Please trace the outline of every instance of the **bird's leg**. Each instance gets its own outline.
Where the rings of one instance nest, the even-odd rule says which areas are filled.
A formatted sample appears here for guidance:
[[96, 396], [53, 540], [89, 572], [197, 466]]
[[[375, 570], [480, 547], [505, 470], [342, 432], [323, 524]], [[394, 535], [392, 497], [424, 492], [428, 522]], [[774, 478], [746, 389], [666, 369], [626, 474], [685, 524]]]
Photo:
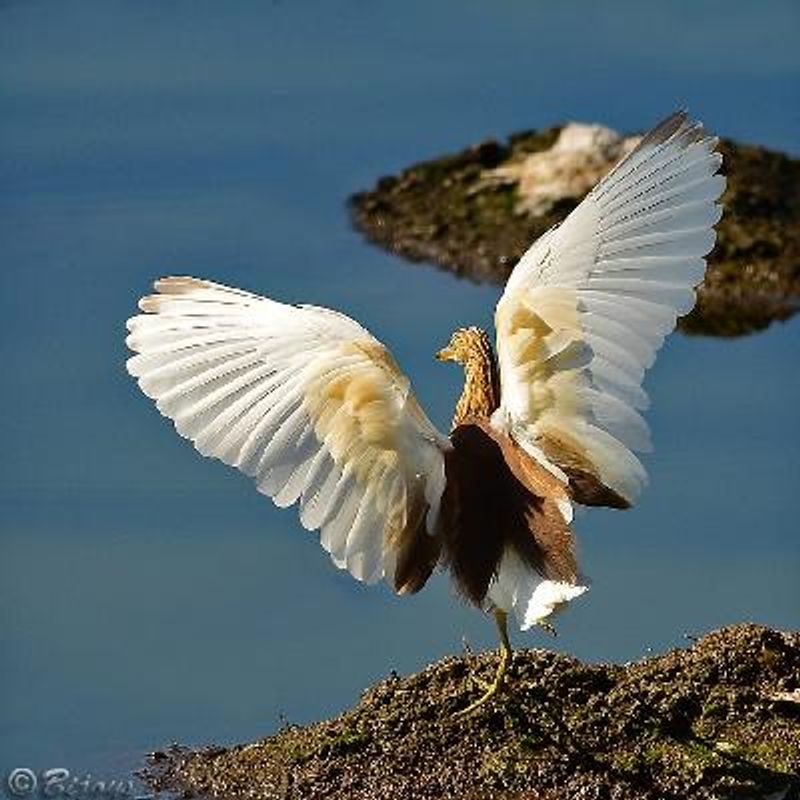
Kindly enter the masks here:
[[512, 650], [507, 629], [507, 613], [499, 609], [495, 609], [493, 613], [500, 637], [501, 642], [500, 651], [500, 659], [493, 683], [485, 684], [473, 678], [476, 683], [484, 689], [484, 694], [466, 708], [459, 712], [459, 716], [469, 714], [484, 704], [493, 697], [503, 688], [506, 674], [512, 657]]

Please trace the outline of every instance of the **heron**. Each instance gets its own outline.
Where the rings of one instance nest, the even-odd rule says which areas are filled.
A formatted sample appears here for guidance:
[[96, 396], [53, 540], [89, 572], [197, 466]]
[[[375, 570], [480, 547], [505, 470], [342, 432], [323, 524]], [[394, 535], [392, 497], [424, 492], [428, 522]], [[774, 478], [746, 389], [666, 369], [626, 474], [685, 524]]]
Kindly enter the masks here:
[[460, 595], [494, 618], [501, 641], [495, 677], [463, 712], [479, 709], [505, 687], [512, 651], [508, 633], [509, 617], [523, 630], [549, 626], [551, 616], [588, 590], [579, 568], [572, 526], [574, 506], [632, 507], [647, 482], [646, 471], [636, 454], [651, 449], [649, 429], [641, 413], [649, 403], [641, 381], [666, 336], [693, 306], [722, 211], [718, 202], [725, 185], [717, 139], [680, 110], [657, 125], [597, 184], [564, 221], [537, 239], [514, 267], [495, 309], [495, 347], [486, 331], [472, 325], [457, 329], [435, 357], [461, 365], [465, 379], [448, 434], [441, 433], [426, 415], [390, 350], [354, 319], [325, 307], [286, 303], [195, 277], [162, 277], [128, 322], [129, 370], [145, 394], [203, 456], [214, 457], [252, 477], [258, 489], [280, 507], [297, 504], [302, 527], [319, 531], [320, 542], [336, 566], [366, 584], [385, 580], [399, 595], [419, 592], [437, 567], [448, 570]]

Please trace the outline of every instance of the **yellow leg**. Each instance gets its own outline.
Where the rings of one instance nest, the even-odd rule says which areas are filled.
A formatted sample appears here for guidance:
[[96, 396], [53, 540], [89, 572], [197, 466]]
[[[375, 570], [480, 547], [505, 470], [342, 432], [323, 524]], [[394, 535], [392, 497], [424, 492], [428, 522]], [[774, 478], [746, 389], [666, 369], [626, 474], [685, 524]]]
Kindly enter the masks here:
[[495, 696], [505, 686], [505, 676], [512, 657], [512, 650], [507, 631], [507, 613], [496, 608], [493, 613], [501, 640], [500, 655], [500, 661], [492, 684], [485, 685], [481, 682], [475, 681], [484, 688], [484, 694], [466, 708], [459, 712], [459, 715], [466, 715], [471, 713]]

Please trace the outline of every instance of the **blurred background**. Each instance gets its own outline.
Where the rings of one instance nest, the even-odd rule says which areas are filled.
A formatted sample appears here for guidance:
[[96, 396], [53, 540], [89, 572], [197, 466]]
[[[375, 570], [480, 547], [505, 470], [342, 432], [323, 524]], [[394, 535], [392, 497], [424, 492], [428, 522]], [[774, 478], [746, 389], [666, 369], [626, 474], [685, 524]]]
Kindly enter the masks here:
[[[351, 229], [344, 200], [382, 175], [487, 137], [576, 119], [639, 131], [683, 105], [719, 134], [800, 154], [800, 8], [794, 0], [759, 2], [595, 3], [359, 0], [262, 2], [76, 0], [5, 0], [0, 7], [0, 358], [4, 367], [0, 475], [0, 769], [66, 766], [75, 774], [118, 775], [139, 764], [144, 753], [176, 740], [190, 744], [242, 742], [274, 731], [283, 721], [302, 723], [339, 712], [392, 669], [407, 674], [463, 647], [495, 647], [494, 628], [485, 616], [463, 606], [440, 575], [417, 597], [396, 599], [385, 586], [364, 588], [336, 568], [291, 511], [278, 511], [239, 474], [199, 456], [173, 431], [125, 374], [124, 322], [156, 276], [192, 273], [292, 301], [330, 305], [356, 317], [392, 348], [436, 425], [446, 431], [462, 378], [431, 357], [459, 324], [489, 324], [499, 291], [401, 261], [367, 245]], [[741, 340], [671, 337], [647, 380], [656, 453], [646, 459], [653, 485], [631, 512], [592, 511], [576, 521], [585, 568], [594, 588], [558, 620], [559, 639], [515, 633], [517, 646], [550, 646], [589, 660], [632, 660], [723, 624], [751, 620], [779, 627], [796, 626], [800, 607], [798, 440], [798, 321]]]

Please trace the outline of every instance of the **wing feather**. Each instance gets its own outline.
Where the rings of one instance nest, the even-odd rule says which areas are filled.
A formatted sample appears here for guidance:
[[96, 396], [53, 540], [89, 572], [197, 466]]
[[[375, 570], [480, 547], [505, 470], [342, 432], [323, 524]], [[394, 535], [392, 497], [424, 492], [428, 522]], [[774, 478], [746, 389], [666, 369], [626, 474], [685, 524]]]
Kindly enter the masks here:
[[[204, 456], [216, 457], [254, 478], [258, 489], [283, 507], [299, 502], [301, 523], [310, 530], [319, 529], [321, 542], [336, 564], [367, 583], [386, 577], [399, 591], [420, 589], [436, 562], [438, 547], [415, 542], [420, 536], [435, 542], [439, 501], [444, 487], [444, 452], [450, 445], [422, 412], [404, 376], [385, 347], [357, 323], [340, 313], [313, 306], [291, 306], [207, 281], [181, 277], [158, 280], [155, 294], [140, 300], [142, 313], [128, 321], [128, 344], [135, 353], [126, 364], [144, 392]], [[413, 584], [394, 574], [400, 554]], [[408, 565], [408, 554], [425, 553], [426, 563]]]
[[494, 420], [541, 460], [572, 474], [589, 475], [611, 491], [620, 506], [635, 502], [646, 480], [646, 472], [634, 453], [650, 449], [649, 429], [639, 412], [649, 405], [641, 383], [666, 335], [674, 328], [677, 318], [691, 310], [695, 301], [694, 288], [705, 274], [705, 257], [713, 247], [721, 209], [716, 202], [725, 187], [725, 178], [716, 174], [721, 164], [716, 138], [707, 136], [702, 126], [678, 112], [657, 126], [587, 196], [562, 224], [541, 237], [522, 258], [511, 276], [496, 311], [497, 344], [503, 403]]

